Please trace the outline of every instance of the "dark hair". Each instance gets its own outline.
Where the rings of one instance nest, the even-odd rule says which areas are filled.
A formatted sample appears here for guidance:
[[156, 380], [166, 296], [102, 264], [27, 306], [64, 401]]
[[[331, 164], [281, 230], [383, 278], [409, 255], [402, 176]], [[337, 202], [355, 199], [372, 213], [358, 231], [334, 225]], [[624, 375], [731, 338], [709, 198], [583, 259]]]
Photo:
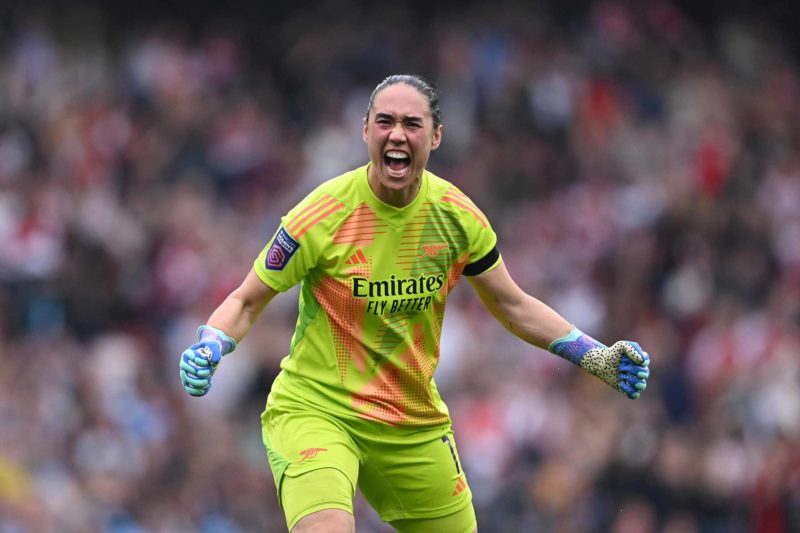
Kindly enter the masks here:
[[439, 92], [435, 85], [429, 80], [422, 76], [414, 74], [395, 74], [386, 78], [376, 86], [370, 97], [367, 110], [367, 117], [368, 117], [378, 93], [390, 86], [397, 84], [406, 84], [418, 90], [421, 94], [427, 98], [432, 116], [434, 130], [442, 124]]

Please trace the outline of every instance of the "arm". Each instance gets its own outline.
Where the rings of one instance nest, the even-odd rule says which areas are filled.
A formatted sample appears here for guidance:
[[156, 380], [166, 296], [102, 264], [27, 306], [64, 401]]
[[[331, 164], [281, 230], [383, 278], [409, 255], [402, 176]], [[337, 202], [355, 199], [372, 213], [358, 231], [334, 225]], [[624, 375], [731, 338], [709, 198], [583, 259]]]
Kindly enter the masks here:
[[241, 285], [232, 292], [209, 317], [207, 324], [224, 332], [238, 342], [244, 338], [263, 310], [278, 292], [267, 285], [258, 277], [252, 268]]
[[486, 308], [508, 330], [532, 345], [545, 349], [577, 365], [619, 391], [634, 399], [638, 398], [646, 386], [646, 379], [649, 375], [649, 356], [635, 342], [619, 341], [608, 347], [585, 334], [571, 324], [551, 308], [520, 289], [509, 275], [503, 262], [490, 271], [468, 278]]
[[252, 268], [241, 285], [232, 292], [217, 308], [210, 316], [207, 323], [198, 328], [198, 341], [182, 353], [180, 364], [180, 376], [185, 389], [191, 396], [204, 396], [211, 387], [211, 379], [223, 356], [233, 351], [237, 345], [246, 335], [268, 303], [273, 299], [277, 292], [262, 281]]
[[482, 303], [493, 316], [509, 331], [525, 341], [540, 348], [547, 349], [554, 340], [568, 335], [574, 326], [547, 305], [526, 293], [516, 284], [507, 271], [505, 264], [501, 261], [497, 267], [487, 272], [467, 278], [477, 293]]

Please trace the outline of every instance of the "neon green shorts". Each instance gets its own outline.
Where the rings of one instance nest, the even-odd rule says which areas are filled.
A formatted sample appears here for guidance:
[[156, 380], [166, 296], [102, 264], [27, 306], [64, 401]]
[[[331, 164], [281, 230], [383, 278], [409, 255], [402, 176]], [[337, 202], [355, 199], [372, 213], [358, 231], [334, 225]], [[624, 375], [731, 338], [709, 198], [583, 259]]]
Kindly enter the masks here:
[[[365, 498], [384, 521], [393, 523], [402, 531], [426, 531], [425, 522], [438, 523], [436, 531], [471, 531], [476, 527], [471, 494], [461, 467], [452, 431], [448, 425], [435, 428], [394, 428], [366, 420], [343, 420], [306, 405], [284, 398], [276, 402], [272, 396], [262, 416], [262, 435], [276, 484], [279, 499], [290, 529], [304, 516], [323, 509], [341, 509], [353, 513], [352, 502], [357, 485]], [[440, 520], [447, 516], [459, 523], [444, 524]]]

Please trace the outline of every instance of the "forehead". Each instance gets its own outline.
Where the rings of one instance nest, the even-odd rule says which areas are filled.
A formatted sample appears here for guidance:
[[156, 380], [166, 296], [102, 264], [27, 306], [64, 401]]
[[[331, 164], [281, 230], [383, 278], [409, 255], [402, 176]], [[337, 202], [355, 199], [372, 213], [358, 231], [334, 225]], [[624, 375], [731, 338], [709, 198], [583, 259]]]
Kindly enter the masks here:
[[398, 83], [385, 88], [378, 93], [375, 97], [373, 108], [375, 113], [383, 113], [395, 116], [408, 116], [431, 117], [430, 105], [427, 98], [415, 88], [409, 85], [402, 83]]

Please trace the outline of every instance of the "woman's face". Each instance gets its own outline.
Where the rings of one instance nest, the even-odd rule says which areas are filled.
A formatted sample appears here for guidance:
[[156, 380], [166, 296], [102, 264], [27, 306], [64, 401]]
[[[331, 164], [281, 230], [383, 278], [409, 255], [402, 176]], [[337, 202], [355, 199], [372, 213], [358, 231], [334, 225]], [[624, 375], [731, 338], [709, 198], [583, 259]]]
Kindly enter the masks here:
[[363, 135], [372, 165], [370, 175], [371, 183], [379, 198], [384, 194], [395, 198], [398, 192], [408, 189], [416, 193], [416, 185], [427, 163], [431, 151], [437, 149], [441, 141], [442, 129], [441, 125], [435, 129], [429, 103], [426, 97], [416, 89], [403, 83], [398, 83], [385, 88], [375, 96], [372, 108], [365, 120]]

